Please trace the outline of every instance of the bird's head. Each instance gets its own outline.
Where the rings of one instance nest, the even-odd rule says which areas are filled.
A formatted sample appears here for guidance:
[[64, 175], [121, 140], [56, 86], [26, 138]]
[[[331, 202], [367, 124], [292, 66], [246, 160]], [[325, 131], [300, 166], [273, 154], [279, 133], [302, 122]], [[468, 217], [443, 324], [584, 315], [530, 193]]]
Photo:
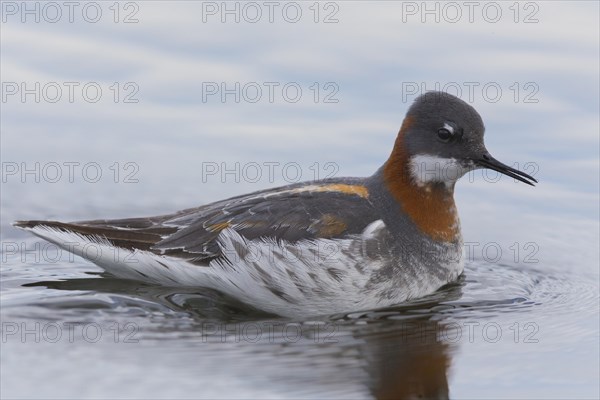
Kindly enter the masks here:
[[530, 185], [537, 181], [529, 175], [506, 165], [492, 157], [484, 145], [484, 136], [485, 128], [481, 117], [473, 107], [455, 96], [442, 92], [429, 92], [416, 98], [406, 115], [396, 145], [399, 149], [394, 149], [403, 154], [407, 162], [411, 177], [416, 184], [421, 186], [430, 183], [442, 183], [452, 187], [458, 179], [469, 171], [480, 168], [488, 168], [499, 172]]

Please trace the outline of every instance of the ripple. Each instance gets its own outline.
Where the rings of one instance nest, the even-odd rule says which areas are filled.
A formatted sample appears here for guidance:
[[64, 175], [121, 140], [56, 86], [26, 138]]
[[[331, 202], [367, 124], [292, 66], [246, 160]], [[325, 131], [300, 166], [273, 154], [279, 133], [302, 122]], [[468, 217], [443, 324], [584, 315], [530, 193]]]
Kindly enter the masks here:
[[[12, 309], [11, 313], [24, 317], [31, 311], [31, 317], [41, 317], [37, 314], [41, 309], [52, 310], [58, 318], [79, 314], [83, 316], [91, 311], [152, 316], [161, 315], [166, 319], [185, 317], [198, 320], [214, 320], [239, 322], [272, 318], [276, 317], [256, 310], [214, 290], [160, 287], [138, 282], [113, 278], [105, 274], [91, 273], [82, 274], [80, 270], [64, 275], [65, 265], [50, 265], [43, 269], [43, 277], [52, 280], [33, 281], [33, 272], [30, 265], [23, 269], [13, 268], [3, 269], [3, 306]], [[357, 323], [366, 321], [397, 320], [420, 318], [493, 318], [501, 315], [538, 312], [547, 315], [563, 315], [578, 311], [583, 318], [596, 312], [598, 299], [598, 287], [592, 278], [575, 274], [569, 274], [518, 265], [471, 262], [466, 264], [464, 274], [455, 282], [445, 286], [431, 295], [392, 307], [322, 317], [330, 320]]]

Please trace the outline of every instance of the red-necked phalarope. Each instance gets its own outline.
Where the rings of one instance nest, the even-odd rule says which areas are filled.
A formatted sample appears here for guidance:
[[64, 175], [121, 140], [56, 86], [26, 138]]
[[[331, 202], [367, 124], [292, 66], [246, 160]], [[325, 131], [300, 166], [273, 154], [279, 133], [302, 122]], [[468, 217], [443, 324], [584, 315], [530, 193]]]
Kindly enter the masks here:
[[173, 286], [178, 285], [207, 287], [219, 290], [259, 309], [286, 316], [330, 314], [388, 306], [431, 293], [443, 285], [457, 279], [463, 270], [460, 224], [453, 197], [455, 182], [467, 172], [479, 168], [490, 168], [531, 185], [537, 181], [532, 177], [497, 161], [487, 151], [483, 143], [484, 127], [481, 117], [470, 105], [449, 94], [432, 92], [418, 97], [408, 111], [400, 130], [390, 157], [373, 176], [366, 178], [337, 178], [298, 184], [261, 191], [166, 215], [154, 217], [65, 223], [52, 221], [19, 221], [14, 224], [91, 261], [115, 276]]

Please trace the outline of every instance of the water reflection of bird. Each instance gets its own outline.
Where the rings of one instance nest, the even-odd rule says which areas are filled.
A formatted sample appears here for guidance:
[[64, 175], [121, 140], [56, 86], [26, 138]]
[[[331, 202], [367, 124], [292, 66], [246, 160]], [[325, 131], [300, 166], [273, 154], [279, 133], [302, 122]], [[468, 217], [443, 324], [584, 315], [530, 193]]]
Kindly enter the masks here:
[[[321, 320], [326, 326], [316, 335], [314, 325], [282, 319], [274, 319], [244, 308], [244, 305], [211, 291], [195, 292], [191, 289], [159, 287], [127, 280], [89, 278], [31, 283], [27, 286], [43, 286], [58, 290], [91, 291], [111, 294], [112, 306], [118, 308], [125, 304], [129, 307], [137, 303], [132, 298], [140, 298], [139, 306], [154, 315], [163, 307], [175, 312], [182, 312], [192, 317], [188, 324], [179, 324], [176, 319], [166, 319], [155, 329], [159, 332], [171, 331], [188, 338], [195, 338], [204, 345], [194, 349], [202, 357], [212, 354], [206, 343], [225, 344], [234, 365], [237, 347], [230, 344], [241, 343], [264, 355], [272, 368], [261, 369], [261, 375], [278, 376], [278, 371], [293, 367], [293, 374], [286, 376], [289, 381], [278, 379], [291, 393], [307, 391], [305, 385], [308, 381], [313, 391], [326, 397], [327, 393], [342, 393], [349, 388], [348, 379], [353, 380], [353, 384], [368, 390], [376, 399], [444, 399], [449, 397], [448, 373], [453, 355], [458, 349], [461, 333], [453, 331], [453, 324], [446, 321], [438, 311], [442, 308], [447, 311], [452, 306], [440, 306], [462, 297], [461, 285], [452, 284], [426, 298], [400, 306], [352, 315], [337, 315]], [[263, 334], [258, 342], [251, 332], [251, 341], [238, 337], [223, 338], [246, 331], [246, 324], [250, 324], [252, 333], [258, 327], [263, 327]], [[80, 297], [81, 313], [85, 314], [106, 296]], [[290, 333], [307, 335], [290, 341]], [[323, 371], [327, 371], [327, 379], [316, 379]], [[76, 306], [72, 300], [68, 300], [71, 313]], [[285, 329], [289, 324], [302, 327], [298, 329]], [[347, 369], [352, 365], [356, 366], [360, 371]], [[342, 363], [346, 368], [331, 368]], [[207, 322], [211, 329], [203, 331]], [[246, 373], [246, 379], [254, 379]]]
[[361, 356], [367, 361], [366, 366], [370, 379], [366, 382], [374, 397], [378, 399], [449, 399], [449, 388], [448, 377], [453, 354], [458, 351], [463, 334], [458, 325], [440, 313], [442, 309], [447, 312], [453, 307], [442, 305], [461, 298], [463, 279], [459, 284], [448, 285], [433, 295], [399, 306], [362, 313], [356, 320], [365, 324], [357, 323], [352, 335], [363, 343], [360, 347]]
[[[364, 350], [369, 361], [369, 373], [371, 377], [371, 390], [376, 399], [445, 399], [449, 397], [448, 376], [448, 371], [451, 361], [451, 344], [445, 342], [443, 336], [444, 324], [426, 319], [396, 321], [387, 324], [383, 332], [374, 332], [367, 339], [367, 343]], [[380, 325], [376, 329], [383, 329]]]
[[463, 270], [460, 224], [453, 197], [455, 183], [464, 173], [477, 168], [490, 168], [529, 184], [535, 179], [496, 160], [488, 154], [483, 142], [484, 127], [481, 117], [470, 105], [451, 95], [434, 92], [419, 97], [410, 108], [400, 130], [390, 157], [374, 175], [368, 178], [336, 178], [287, 186], [249, 194], [164, 216], [65, 223], [50, 221], [20, 221], [16, 225], [96, 263], [108, 272], [117, 276], [167, 285], [200, 286], [216, 289], [255, 307], [275, 314], [293, 316], [328, 314], [388, 306], [431, 293], [446, 283], [456, 280]]

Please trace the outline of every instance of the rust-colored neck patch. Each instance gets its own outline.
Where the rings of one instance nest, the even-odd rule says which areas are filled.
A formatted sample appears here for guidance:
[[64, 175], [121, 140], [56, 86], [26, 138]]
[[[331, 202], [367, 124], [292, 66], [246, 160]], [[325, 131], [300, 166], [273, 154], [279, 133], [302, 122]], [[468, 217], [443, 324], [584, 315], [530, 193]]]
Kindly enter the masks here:
[[453, 187], [447, 187], [441, 183], [432, 183], [418, 186], [411, 175], [409, 163], [409, 158], [404, 149], [404, 136], [414, 121], [411, 116], [406, 116], [398, 135], [391, 155], [384, 165], [383, 175], [385, 184], [402, 209], [411, 219], [420, 230], [436, 241], [451, 242], [456, 240], [460, 233], [457, 212], [453, 197]]

